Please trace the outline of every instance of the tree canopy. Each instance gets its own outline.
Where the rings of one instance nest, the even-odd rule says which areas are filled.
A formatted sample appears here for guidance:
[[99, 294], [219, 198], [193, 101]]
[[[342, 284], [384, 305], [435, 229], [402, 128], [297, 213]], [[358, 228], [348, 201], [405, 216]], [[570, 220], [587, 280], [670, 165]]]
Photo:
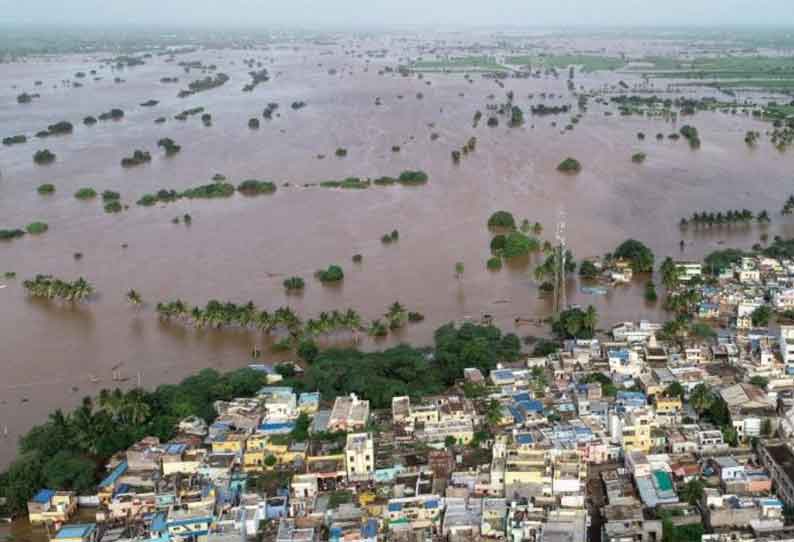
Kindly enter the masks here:
[[615, 258], [628, 260], [632, 269], [636, 273], [649, 273], [653, 271], [654, 261], [654, 254], [648, 247], [641, 242], [633, 239], [627, 239], [612, 253]]
[[516, 225], [514, 216], [508, 211], [501, 210], [493, 213], [488, 220], [488, 228], [502, 228], [515, 229]]

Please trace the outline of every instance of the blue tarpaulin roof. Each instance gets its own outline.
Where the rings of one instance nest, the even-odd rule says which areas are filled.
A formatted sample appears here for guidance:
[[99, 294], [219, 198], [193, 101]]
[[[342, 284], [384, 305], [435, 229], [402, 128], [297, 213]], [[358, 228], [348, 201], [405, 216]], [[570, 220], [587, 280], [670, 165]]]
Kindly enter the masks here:
[[65, 539], [84, 538], [94, 531], [96, 526], [92, 523], [88, 524], [72, 524], [62, 527], [55, 536], [56, 539]]
[[186, 448], [186, 444], [169, 444], [166, 449], [166, 453], [170, 455], [179, 455], [184, 452]]
[[521, 413], [519, 409], [513, 405], [509, 405], [508, 408], [515, 421], [518, 423], [523, 423], [526, 419], [523, 413]]
[[295, 422], [267, 422], [258, 426], [258, 431], [266, 433], [287, 433], [291, 431], [295, 426]]
[[525, 445], [531, 444], [535, 441], [531, 434], [527, 433], [521, 433], [516, 435], [516, 441], [518, 444]]
[[165, 530], [167, 526], [166, 517], [166, 513], [157, 513], [153, 518], [151, 524], [151, 530], [156, 532], [160, 532]]
[[35, 494], [31, 500], [36, 503], [42, 504], [46, 504], [50, 502], [51, 498], [55, 495], [56, 491], [49, 489], [41, 489]]
[[126, 484], [120, 484], [115, 490], [113, 493], [114, 497], [116, 495], [128, 493], [130, 489], [130, 485]]
[[374, 519], [370, 519], [361, 527], [361, 536], [364, 538], [372, 538], [376, 536], [378, 532], [378, 522]]

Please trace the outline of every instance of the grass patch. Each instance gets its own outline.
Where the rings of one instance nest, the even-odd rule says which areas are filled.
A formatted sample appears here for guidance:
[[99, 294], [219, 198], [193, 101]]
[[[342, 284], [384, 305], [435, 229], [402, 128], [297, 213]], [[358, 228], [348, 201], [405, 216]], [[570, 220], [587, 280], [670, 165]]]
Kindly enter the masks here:
[[564, 69], [570, 66], [580, 66], [583, 72], [602, 71], [608, 71], [620, 69], [626, 65], [625, 61], [618, 57], [613, 57], [593, 55], [540, 55], [534, 56], [528, 55], [508, 56], [505, 61], [510, 64], [525, 65], [529, 65], [533, 67], [541, 67], [560, 69]]

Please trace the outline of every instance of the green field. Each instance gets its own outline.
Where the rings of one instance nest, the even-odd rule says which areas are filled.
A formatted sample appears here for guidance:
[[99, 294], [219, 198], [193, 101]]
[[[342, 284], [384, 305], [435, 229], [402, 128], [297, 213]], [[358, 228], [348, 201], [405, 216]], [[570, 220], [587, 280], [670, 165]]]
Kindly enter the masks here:
[[501, 69], [503, 67], [497, 63], [494, 57], [488, 56], [469, 56], [465, 57], [456, 57], [433, 60], [418, 60], [411, 66], [414, 70], [425, 71], [459, 70], [470, 69]]
[[560, 69], [565, 69], [571, 66], [580, 66], [583, 72], [588, 72], [603, 70], [615, 70], [623, 67], [626, 63], [623, 59], [616, 57], [612, 57], [592, 55], [540, 55], [534, 56], [528, 55], [508, 56], [505, 61], [509, 64], [520, 65], [529, 65], [533, 67], [542, 67]]
[[770, 80], [760, 79], [750, 79], [712, 82], [705, 85], [710, 87], [732, 89], [740, 88], [766, 90], [789, 91], [794, 90], [794, 78], [790, 79], [774, 79]]
[[718, 57], [705, 57], [690, 59], [677, 59], [670, 57], [653, 57], [642, 60], [655, 64], [653, 69], [635, 67], [635, 71], [641, 71], [653, 77], [675, 78], [752, 79], [794, 78], [794, 58], [788, 57], [735, 56], [722, 56]]
[[770, 104], [765, 108], [764, 113], [768, 118], [775, 119], [784, 119], [794, 117], [794, 105], [782, 105], [776, 104], [774, 105]]

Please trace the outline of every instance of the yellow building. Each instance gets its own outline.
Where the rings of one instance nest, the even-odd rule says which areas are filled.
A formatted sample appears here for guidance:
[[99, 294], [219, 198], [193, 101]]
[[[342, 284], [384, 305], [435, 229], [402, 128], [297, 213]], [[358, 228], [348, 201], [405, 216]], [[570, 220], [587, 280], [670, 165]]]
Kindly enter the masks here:
[[43, 489], [36, 493], [33, 497], [27, 504], [30, 524], [55, 523], [64, 523], [69, 520], [76, 511], [78, 506], [76, 495], [72, 492], [56, 491], [48, 489]]
[[644, 409], [640, 409], [627, 414], [624, 420], [621, 436], [622, 438], [622, 446], [625, 453], [636, 451], [647, 453], [651, 449], [652, 443], [651, 433], [652, 423], [652, 417], [650, 413]]
[[655, 398], [655, 403], [656, 413], [668, 416], [672, 415], [676, 415], [682, 410], [682, 403], [679, 397], [675, 396], [669, 397], [661, 395], [657, 395]]
[[243, 467], [246, 472], [257, 471], [273, 468], [266, 465], [266, 461], [269, 456], [276, 457], [276, 464], [289, 463], [293, 462], [297, 459], [305, 459], [306, 455], [306, 451], [305, 443], [294, 443], [288, 444], [281, 441], [274, 442], [271, 438], [260, 434], [254, 434], [248, 437], [245, 447], [245, 451], [243, 455]]
[[552, 464], [546, 451], [537, 449], [514, 449], [508, 451], [505, 460], [504, 486], [517, 485], [533, 485], [542, 487], [544, 493], [551, 494], [552, 478]]
[[245, 450], [246, 442], [248, 435], [246, 432], [231, 432], [220, 436], [212, 441], [212, 453], [241, 453]]

